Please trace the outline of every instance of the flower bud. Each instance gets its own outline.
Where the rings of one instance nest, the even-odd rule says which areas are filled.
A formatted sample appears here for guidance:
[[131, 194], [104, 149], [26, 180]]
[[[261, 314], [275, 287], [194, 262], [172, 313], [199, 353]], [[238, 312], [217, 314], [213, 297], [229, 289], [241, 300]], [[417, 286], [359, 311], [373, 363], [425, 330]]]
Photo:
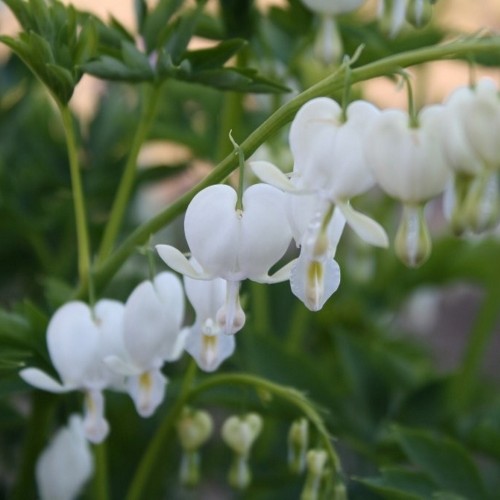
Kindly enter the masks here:
[[213, 431], [213, 422], [211, 416], [206, 412], [185, 407], [177, 424], [177, 431], [183, 450], [190, 451], [194, 451], [200, 448], [210, 437]]
[[229, 417], [224, 423], [222, 429], [222, 437], [225, 442], [237, 455], [244, 456], [248, 456], [253, 443], [260, 433], [262, 428], [262, 419], [257, 413], [250, 413], [242, 417], [234, 416]]
[[404, 205], [402, 216], [395, 240], [395, 252], [399, 259], [406, 265], [410, 267], [418, 267], [424, 263], [430, 256], [432, 245], [430, 236], [425, 218], [423, 205]]
[[406, 13], [406, 20], [416, 28], [420, 28], [424, 26], [429, 23], [432, 16], [432, 8], [430, 0], [409, 0], [408, 3]]
[[200, 473], [200, 457], [198, 450], [211, 436], [213, 429], [213, 422], [211, 416], [206, 412], [185, 407], [177, 424], [177, 431], [183, 452], [180, 465], [179, 475], [181, 484], [188, 487], [194, 487], [199, 483]]
[[289, 466], [292, 472], [299, 474], [304, 471], [306, 463], [306, 456], [309, 439], [309, 428], [307, 419], [301, 418], [292, 423], [288, 435], [288, 460]]
[[304, 488], [301, 495], [300, 500], [317, 500], [319, 497], [322, 475], [327, 461], [327, 454], [324, 450], [318, 449], [314, 449], [308, 451], [306, 459], [308, 471]]

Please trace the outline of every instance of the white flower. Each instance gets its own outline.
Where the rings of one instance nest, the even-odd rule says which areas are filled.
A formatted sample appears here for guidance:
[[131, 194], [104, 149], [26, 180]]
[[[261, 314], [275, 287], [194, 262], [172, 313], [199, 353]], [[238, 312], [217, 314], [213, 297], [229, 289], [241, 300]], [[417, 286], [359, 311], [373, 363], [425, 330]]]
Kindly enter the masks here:
[[120, 351], [105, 358], [106, 363], [115, 371], [127, 377], [127, 389], [135, 404], [138, 413], [144, 417], [150, 416], [164, 399], [166, 379], [160, 371], [164, 362], [179, 359], [184, 347], [185, 334], [181, 334], [181, 325], [184, 315], [184, 298], [181, 281], [173, 274], [165, 272], [156, 276], [153, 281], [143, 281], [132, 292], [126, 302], [123, 318], [122, 343]]
[[302, 3], [308, 7], [311, 10], [319, 14], [336, 15], [348, 12], [356, 9], [363, 4], [366, 0], [302, 0]]
[[382, 27], [388, 34], [391, 38], [396, 36], [401, 29], [405, 21], [406, 9], [408, 0], [378, 0], [378, 7], [377, 14], [382, 23]]
[[421, 265], [430, 255], [431, 243], [423, 211], [423, 205], [430, 199], [442, 193], [450, 176], [450, 172], [444, 155], [440, 138], [441, 116], [444, 106], [431, 106], [422, 110], [418, 117], [418, 126], [411, 126], [409, 114], [399, 110], [385, 110], [373, 124], [370, 130], [370, 141], [366, 147], [366, 153], [377, 181], [382, 189], [388, 194], [404, 203], [404, 209], [400, 226], [396, 238], [396, 254], [408, 265], [414, 267]]
[[105, 439], [110, 427], [104, 417], [104, 402], [102, 392], [105, 388], [117, 384], [117, 378], [103, 363], [103, 358], [113, 352], [122, 327], [123, 306], [120, 302], [104, 299], [97, 302], [92, 311], [87, 304], [78, 301], [68, 302], [56, 311], [50, 320], [47, 331], [47, 341], [50, 358], [61, 379], [61, 384], [40, 370], [33, 368], [24, 369], [20, 373], [21, 377], [31, 385], [50, 392], [61, 393], [79, 389], [85, 392], [85, 416], [84, 425], [87, 438], [91, 441], [97, 443]]
[[[184, 284], [186, 294], [195, 311], [196, 316], [194, 324], [187, 329], [188, 333], [185, 350], [194, 358], [201, 369], [208, 372], [216, 370], [224, 360], [233, 354], [235, 347], [235, 339], [233, 335], [224, 335], [223, 326], [219, 324], [217, 317], [219, 311], [226, 301], [227, 287], [227, 282], [219, 277], [212, 280], [197, 280], [184, 276]], [[238, 322], [243, 324], [245, 320], [243, 310], [242, 315]], [[196, 268], [200, 268], [191, 258], [191, 264]]]
[[288, 279], [288, 267], [269, 277], [269, 270], [284, 254], [290, 243], [291, 236], [284, 207], [284, 194], [270, 185], [258, 184], [246, 189], [242, 197], [242, 209], [237, 208], [237, 192], [227, 185], [215, 185], [204, 189], [193, 198], [186, 212], [184, 224], [186, 239], [193, 257], [200, 265], [202, 271], [196, 270], [176, 248], [166, 245], [157, 245], [157, 250], [161, 258], [173, 269], [195, 279], [213, 279], [218, 277], [227, 281], [228, 292], [225, 305], [219, 310], [218, 321], [224, 325], [224, 333], [235, 333], [241, 326], [241, 308], [239, 304], [239, 283], [246, 278], [263, 283], [272, 283]]
[[41, 500], [75, 500], [83, 486], [89, 479], [93, 471], [93, 459], [89, 445], [86, 439], [81, 418], [76, 415], [72, 415], [68, 426], [60, 429], [39, 457], [36, 466], [36, 479]]
[[370, 140], [366, 145], [366, 155], [378, 183], [387, 194], [408, 204], [418, 204], [426, 201], [442, 193], [450, 174], [439, 137], [440, 115], [443, 111], [443, 107], [435, 105], [423, 109], [418, 118], [419, 127], [411, 127], [408, 113], [400, 110], [384, 110], [370, 129]]
[[364, 153], [367, 129], [379, 114], [379, 110], [369, 103], [362, 101], [353, 102], [347, 107], [345, 120], [340, 106], [334, 100], [327, 98], [317, 98], [306, 103], [299, 111], [293, 121], [290, 132], [290, 145], [294, 159], [294, 169], [291, 180], [269, 162], [252, 162], [252, 169], [261, 179], [291, 193], [288, 197], [288, 215], [294, 238], [301, 249], [300, 257], [293, 266], [290, 280], [293, 293], [311, 310], [319, 310], [340, 285], [340, 270], [333, 258], [346, 222], [362, 239], [371, 244], [384, 247], [388, 245], [387, 235], [380, 225], [365, 215], [354, 210], [350, 204], [350, 199], [370, 189], [375, 182]]

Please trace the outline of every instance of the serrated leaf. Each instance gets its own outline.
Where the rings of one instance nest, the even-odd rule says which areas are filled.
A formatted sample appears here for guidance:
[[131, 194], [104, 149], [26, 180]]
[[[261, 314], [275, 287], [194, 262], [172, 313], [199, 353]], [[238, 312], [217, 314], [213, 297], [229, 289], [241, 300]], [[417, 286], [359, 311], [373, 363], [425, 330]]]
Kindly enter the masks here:
[[131, 69], [119, 60], [108, 56], [103, 56], [98, 60], [89, 62], [82, 65], [83, 71], [99, 78], [106, 80], [130, 82], [134, 82], [151, 81], [153, 78], [152, 73], [148, 75], [144, 74], [144, 72]]
[[23, 28], [26, 30], [30, 29], [32, 26], [32, 16], [28, 5], [25, 1], [15, 0], [4, 0], [4, 2], [10, 9]]
[[175, 14], [182, 4], [183, 0], [160, 0], [154, 9], [150, 12], [148, 12], [142, 28], [141, 33], [145, 41], [148, 53], [162, 46], [167, 38], [169, 33], [170, 23], [171, 18]]
[[199, 18], [203, 9], [205, 2], [200, 2], [196, 8], [185, 14], [181, 17], [175, 25], [175, 29], [172, 29], [166, 42], [166, 50], [170, 55], [175, 65], [180, 64], [189, 42], [193, 35]]
[[122, 42], [122, 55], [123, 61], [128, 68], [143, 73], [148, 76], [148, 79], [153, 78], [154, 74], [148, 59], [146, 55], [138, 50], [135, 45], [127, 42]]
[[211, 48], [192, 51], [188, 52], [185, 57], [191, 64], [193, 71], [201, 71], [201, 70], [217, 68], [223, 65], [242, 48], [247, 44], [246, 40], [240, 39], [230, 39], [222, 42], [216, 46]]
[[72, 75], [66, 68], [53, 64], [46, 64], [47, 73], [46, 74], [47, 82], [52, 90], [60, 100], [61, 102], [66, 103], [69, 101], [73, 93], [75, 83]]
[[457, 442], [448, 438], [436, 436], [426, 431], [407, 429], [397, 427], [395, 434], [403, 450], [411, 462], [417, 466], [437, 483], [439, 490], [445, 490], [478, 500], [487, 498], [485, 488], [476, 466], [466, 449]]

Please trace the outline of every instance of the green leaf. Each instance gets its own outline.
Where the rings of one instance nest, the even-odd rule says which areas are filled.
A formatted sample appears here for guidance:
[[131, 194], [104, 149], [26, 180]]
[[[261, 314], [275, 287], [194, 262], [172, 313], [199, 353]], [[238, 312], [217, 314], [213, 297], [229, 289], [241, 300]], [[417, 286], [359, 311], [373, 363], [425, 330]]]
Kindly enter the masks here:
[[142, 29], [147, 16], [148, 8], [145, 0], [134, 0], [134, 10], [136, 18], [138, 30], [139, 33], [142, 33]]
[[93, 57], [96, 52], [98, 44], [98, 38], [96, 22], [91, 16], [84, 23], [74, 50], [74, 56], [73, 56], [75, 64], [79, 66]]
[[403, 450], [411, 462], [417, 466], [436, 482], [440, 489], [464, 495], [469, 498], [476, 500], [487, 498], [485, 488], [476, 466], [466, 449], [457, 442], [448, 438], [436, 436], [427, 431], [407, 429], [397, 427], [395, 434]]
[[200, 2], [196, 8], [186, 13], [177, 21], [173, 30], [169, 33], [166, 45], [166, 50], [170, 55], [175, 65], [180, 64], [189, 42], [192, 37], [203, 8], [206, 2]]
[[49, 11], [47, 4], [45, 0], [29, 0], [29, 7], [33, 21], [36, 26], [36, 30], [38, 33], [49, 34], [52, 30], [52, 23], [50, 18]]
[[145, 54], [140, 52], [133, 44], [126, 42], [122, 42], [122, 55], [123, 61], [128, 68], [135, 71], [142, 73], [147, 76], [147, 79], [152, 79], [154, 75], [153, 71], [150, 65], [149, 60]]
[[150, 81], [153, 79], [152, 71], [150, 74], [146, 74], [142, 71], [130, 68], [126, 64], [115, 58], [107, 56], [102, 56], [98, 61], [91, 61], [83, 65], [82, 66], [83, 71], [102, 79], [116, 81], [137, 82]]
[[27, 30], [31, 28], [33, 22], [31, 12], [28, 6], [28, 3], [22, 0], [4, 0], [4, 2], [10, 9], [23, 28]]
[[240, 39], [232, 39], [224, 41], [212, 48], [190, 51], [186, 54], [186, 58], [191, 64], [194, 71], [217, 68], [223, 65], [242, 48], [247, 44], [246, 40]]
[[53, 64], [47, 64], [46, 67], [47, 68], [46, 79], [51, 89], [64, 104], [69, 101], [73, 93], [75, 82], [71, 73], [66, 68]]
[[162, 46], [165, 42], [170, 32], [170, 26], [169, 22], [172, 16], [175, 14], [182, 4], [184, 0], [160, 0], [152, 11], [147, 13], [147, 15], [142, 25], [141, 35], [143, 35], [146, 45], [148, 53]]

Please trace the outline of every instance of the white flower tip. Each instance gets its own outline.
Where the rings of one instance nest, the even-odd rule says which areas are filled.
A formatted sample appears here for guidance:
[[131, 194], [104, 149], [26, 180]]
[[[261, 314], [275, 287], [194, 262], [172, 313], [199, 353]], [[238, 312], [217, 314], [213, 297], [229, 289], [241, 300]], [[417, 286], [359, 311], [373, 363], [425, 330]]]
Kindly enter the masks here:
[[344, 216], [348, 224], [360, 238], [369, 244], [383, 248], [388, 248], [389, 244], [389, 240], [384, 228], [378, 223], [369, 217], [353, 209], [351, 205], [347, 202], [345, 203], [338, 203], [337, 205]]
[[156, 245], [156, 249], [161, 259], [171, 268], [177, 272], [195, 279], [209, 279], [210, 277], [206, 273], [196, 270], [185, 256], [177, 249], [169, 245]]
[[164, 400], [167, 381], [158, 368], [145, 372], [138, 376], [130, 377], [127, 382], [128, 387], [128, 391], [133, 400], [137, 412], [141, 417], [146, 418], [152, 416], [158, 407]]
[[248, 163], [255, 175], [262, 181], [284, 191], [293, 192], [297, 191], [297, 189], [287, 176], [280, 169], [270, 162], [264, 161], [252, 161]]

